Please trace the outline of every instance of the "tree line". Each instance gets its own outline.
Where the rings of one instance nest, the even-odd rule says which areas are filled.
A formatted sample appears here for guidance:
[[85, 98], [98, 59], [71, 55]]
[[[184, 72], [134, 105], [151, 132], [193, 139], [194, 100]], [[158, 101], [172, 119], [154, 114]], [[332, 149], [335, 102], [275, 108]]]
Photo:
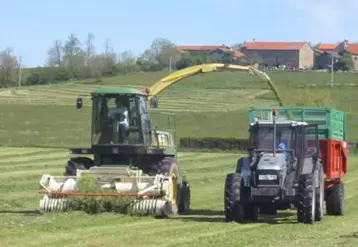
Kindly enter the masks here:
[[[169, 40], [164, 38], [157, 38], [153, 40], [150, 46], [140, 56], [136, 57], [131, 50], [126, 50], [116, 54], [108, 38], [105, 42], [103, 51], [97, 52], [94, 44], [95, 36], [91, 33], [89, 33], [83, 43], [75, 34], [70, 34], [64, 42], [60, 40], [55, 40], [48, 51], [46, 62], [44, 66], [34, 68], [30, 68], [23, 70], [21, 82], [22, 85], [36, 85], [53, 83], [77, 79], [79, 80], [93, 78], [99, 82], [105, 77], [136, 72], [160, 71], [166, 69], [181, 69], [190, 66], [205, 63], [215, 62], [248, 64], [251, 61], [238, 61], [233, 59], [233, 55], [229, 52], [225, 52], [221, 55], [214, 55], [199, 53], [184, 54], [178, 51], [175, 44]], [[20, 61], [14, 54], [12, 48], [7, 48], [0, 52], [0, 87], [11, 87], [15, 86], [19, 83]]]

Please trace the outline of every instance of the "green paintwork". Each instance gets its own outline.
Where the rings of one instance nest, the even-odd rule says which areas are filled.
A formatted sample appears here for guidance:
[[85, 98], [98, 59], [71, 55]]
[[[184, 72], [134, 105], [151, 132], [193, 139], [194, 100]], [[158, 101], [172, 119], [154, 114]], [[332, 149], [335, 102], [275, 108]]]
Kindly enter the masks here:
[[131, 88], [117, 87], [119, 88], [100, 88], [96, 89], [92, 92], [92, 96], [94, 94], [131, 94], [146, 95], [145, 93]]
[[[346, 140], [347, 131], [346, 128], [346, 113], [332, 108], [320, 107], [301, 107], [275, 107], [278, 109], [278, 113], [277, 120], [288, 120], [288, 117], [286, 113], [288, 111], [292, 113], [293, 119], [291, 120], [306, 122], [309, 124], [318, 124], [319, 138], [326, 138], [340, 140]], [[251, 107], [249, 111], [249, 122], [256, 122], [257, 118], [266, 119], [271, 115], [272, 107]]]

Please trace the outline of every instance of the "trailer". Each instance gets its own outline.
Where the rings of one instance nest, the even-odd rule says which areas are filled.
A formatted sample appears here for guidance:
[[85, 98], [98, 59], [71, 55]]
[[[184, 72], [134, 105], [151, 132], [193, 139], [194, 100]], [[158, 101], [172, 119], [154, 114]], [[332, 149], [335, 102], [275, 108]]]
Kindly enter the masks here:
[[[344, 215], [344, 184], [342, 179], [347, 172], [349, 146], [347, 140], [347, 134], [346, 113], [332, 108], [318, 107], [276, 107], [277, 111], [277, 121], [288, 120], [300, 122], [304, 122], [308, 124], [317, 124], [318, 129], [319, 155], [324, 171], [324, 198], [326, 206], [326, 211], [327, 215]], [[250, 124], [259, 121], [273, 121], [272, 107], [251, 107], [249, 110], [249, 120]], [[314, 146], [309, 143], [315, 140], [312, 132], [312, 139], [307, 139], [308, 146]]]

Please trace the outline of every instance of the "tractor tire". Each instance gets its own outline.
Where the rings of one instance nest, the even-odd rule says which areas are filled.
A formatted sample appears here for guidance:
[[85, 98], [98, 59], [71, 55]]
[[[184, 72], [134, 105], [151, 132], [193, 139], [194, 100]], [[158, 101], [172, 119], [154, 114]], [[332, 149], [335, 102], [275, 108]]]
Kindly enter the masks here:
[[75, 157], [77, 158], [72, 158], [68, 161], [66, 166], [65, 167], [65, 171], [63, 175], [66, 176], [76, 176], [77, 172], [77, 169], [82, 170], [86, 170], [90, 169], [90, 167], [94, 166], [94, 162], [92, 159], [85, 157]]
[[299, 182], [298, 195], [299, 205], [297, 208], [297, 218], [298, 222], [302, 222], [306, 224], [310, 224], [314, 223], [315, 219], [315, 215], [316, 209], [315, 210], [316, 203], [315, 182], [315, 178], [314, 174], [310, 174], [306, 175], [306, 174], [300, 176]]
[[259, 212], [259, 207], [257, 205], [253, 204], [249, 204], [245, 206], [245, 213], [247, 213], [246, 218], [246, 219], [254, 221], [257, 221], [258, 220]]
[[324, 178], [324, 173], [322, 164], [320, 161], [318, 171], [319, 171], [318, 176], [318, 181], [319, 185], [316, 189], [316, 197], [315, 216], [315, 221], [320, 221], [323, 219], [324, 215], [324, 194], [325, 190], [324, 185], [325, 187]]
[[261, 206], [260, 209], [260, 213], [266, 214], [269, 215], [277, 215], [277, 207], [276, 209], [275, 205], [269, 204], [270, 205]]
[[170, 157], [166, 157], [161, 160], [153, 163], [148, 166], [145, 172], [146, 173], [150, 176], [154, 176], [158, 174], [161, 174], [165, 176], [169, 176], [174, 173], [176, 175], [177, 179], [177, 191], [176, 200], [175, 204], [177, 209], [173, 211], [173, 214], [177, 214], [179, 213], [179, 209], [182, 196], [181, 195], [181, 183], [182, 185], [180, 174], [175, 158]]
[[224, 194], [224, 201], [225, 221], [227, 222], [234, 221], [240, 223], [244, 222], [245, 218], [246, 212], [247, 207], [244, 206], [242, 199], [244, 199], [243, 191], [241, 186], [242, 182], [242, 176], [237, 173], [231, 173], [226, 176]]
[[187, 181], [183, 181], [181, 188], [181, 197], [179, 205], [178, 212], [179, 214], [183, 214], [189, 212], [190, 208], [190, 186], [188, 182]]
[[327, 215], [333, 215], [338, 216], [336, 215], [343, 216], [344, 214], [344, 186], [343, 182], [339, 182], [341, 183], [328, 189], [326, 201], [326, 211]]

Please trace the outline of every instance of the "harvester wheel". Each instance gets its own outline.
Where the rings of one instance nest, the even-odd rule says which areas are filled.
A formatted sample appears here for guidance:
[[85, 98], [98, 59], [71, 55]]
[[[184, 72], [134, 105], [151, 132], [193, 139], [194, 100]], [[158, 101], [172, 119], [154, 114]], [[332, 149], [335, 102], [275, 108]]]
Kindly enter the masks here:
[[241, 223], [245, 220], [245, 212], [247, 208], [244, 204], [242, 200], [244, 196], [242, 193], [242, 189], [244, 188], [241, 187], [242, 181], [242, 177], [240, 174], [236, 173], [231, 173], [226, 176], [224, 196], [224, 203], [225, 219], [227, 222], [234, 221]]
[[320, 221], [323, 219], [324, 215], [324, 173], [322, 164], [320, 161], [319, 166], [319, 172], [318, 177], [319, 187], [316, 188], [316, 194], [315, 219], [316, 221]]
[[66, 166], [65, 169], [64, 176], [76, 176], [77, 170], [78, 169], [82, 170], [86, 170], [90, 169], [90, 167], [94, 166], [94, 163], [92, 159], [85, 157], [75, 157], [77, 158], [72, 158], [68, 161]]
[[158, 174], [162, 174], [165, 176], [173, 176], [173, 174], [176, 178], [176, 193], [174, 201], [172, 201], [172, 206], [174, 206], [172, 212], [173, 214], [177, 214], [179, 209], [181, 198], [181, 178], [178, 167], [177, 166], [175, 158], [170, 157], [166, 157], [161, 160], [157, 162], [150, 164], [147, 170], [148, 175], [153, 176], [157, 175]]
[[178, 213], [185, 213], [189, 212], [190, 208], [190, 186], [188, 182], [187, 181], [183, 181], [180, 192], [181, 196], [180, 202], [179, 204]]
[[315, 208], [316, 204], [315, 181], [315, 176], [312, 174], [306, 174], [300, 176], [299, 185], [299, 196], [298, 194], [299, 205], [297, 208], [297, 218], [299, 222], [308, 223], [313, 223], [315, 220], [315, 214], [316, 210]]
[[337, 185], [330, 187], [327, 192], [326, 207], [327, 215], [340, 215], [340, 216], [344, 215], [344, 186], [343, 182], [341, 182]]

